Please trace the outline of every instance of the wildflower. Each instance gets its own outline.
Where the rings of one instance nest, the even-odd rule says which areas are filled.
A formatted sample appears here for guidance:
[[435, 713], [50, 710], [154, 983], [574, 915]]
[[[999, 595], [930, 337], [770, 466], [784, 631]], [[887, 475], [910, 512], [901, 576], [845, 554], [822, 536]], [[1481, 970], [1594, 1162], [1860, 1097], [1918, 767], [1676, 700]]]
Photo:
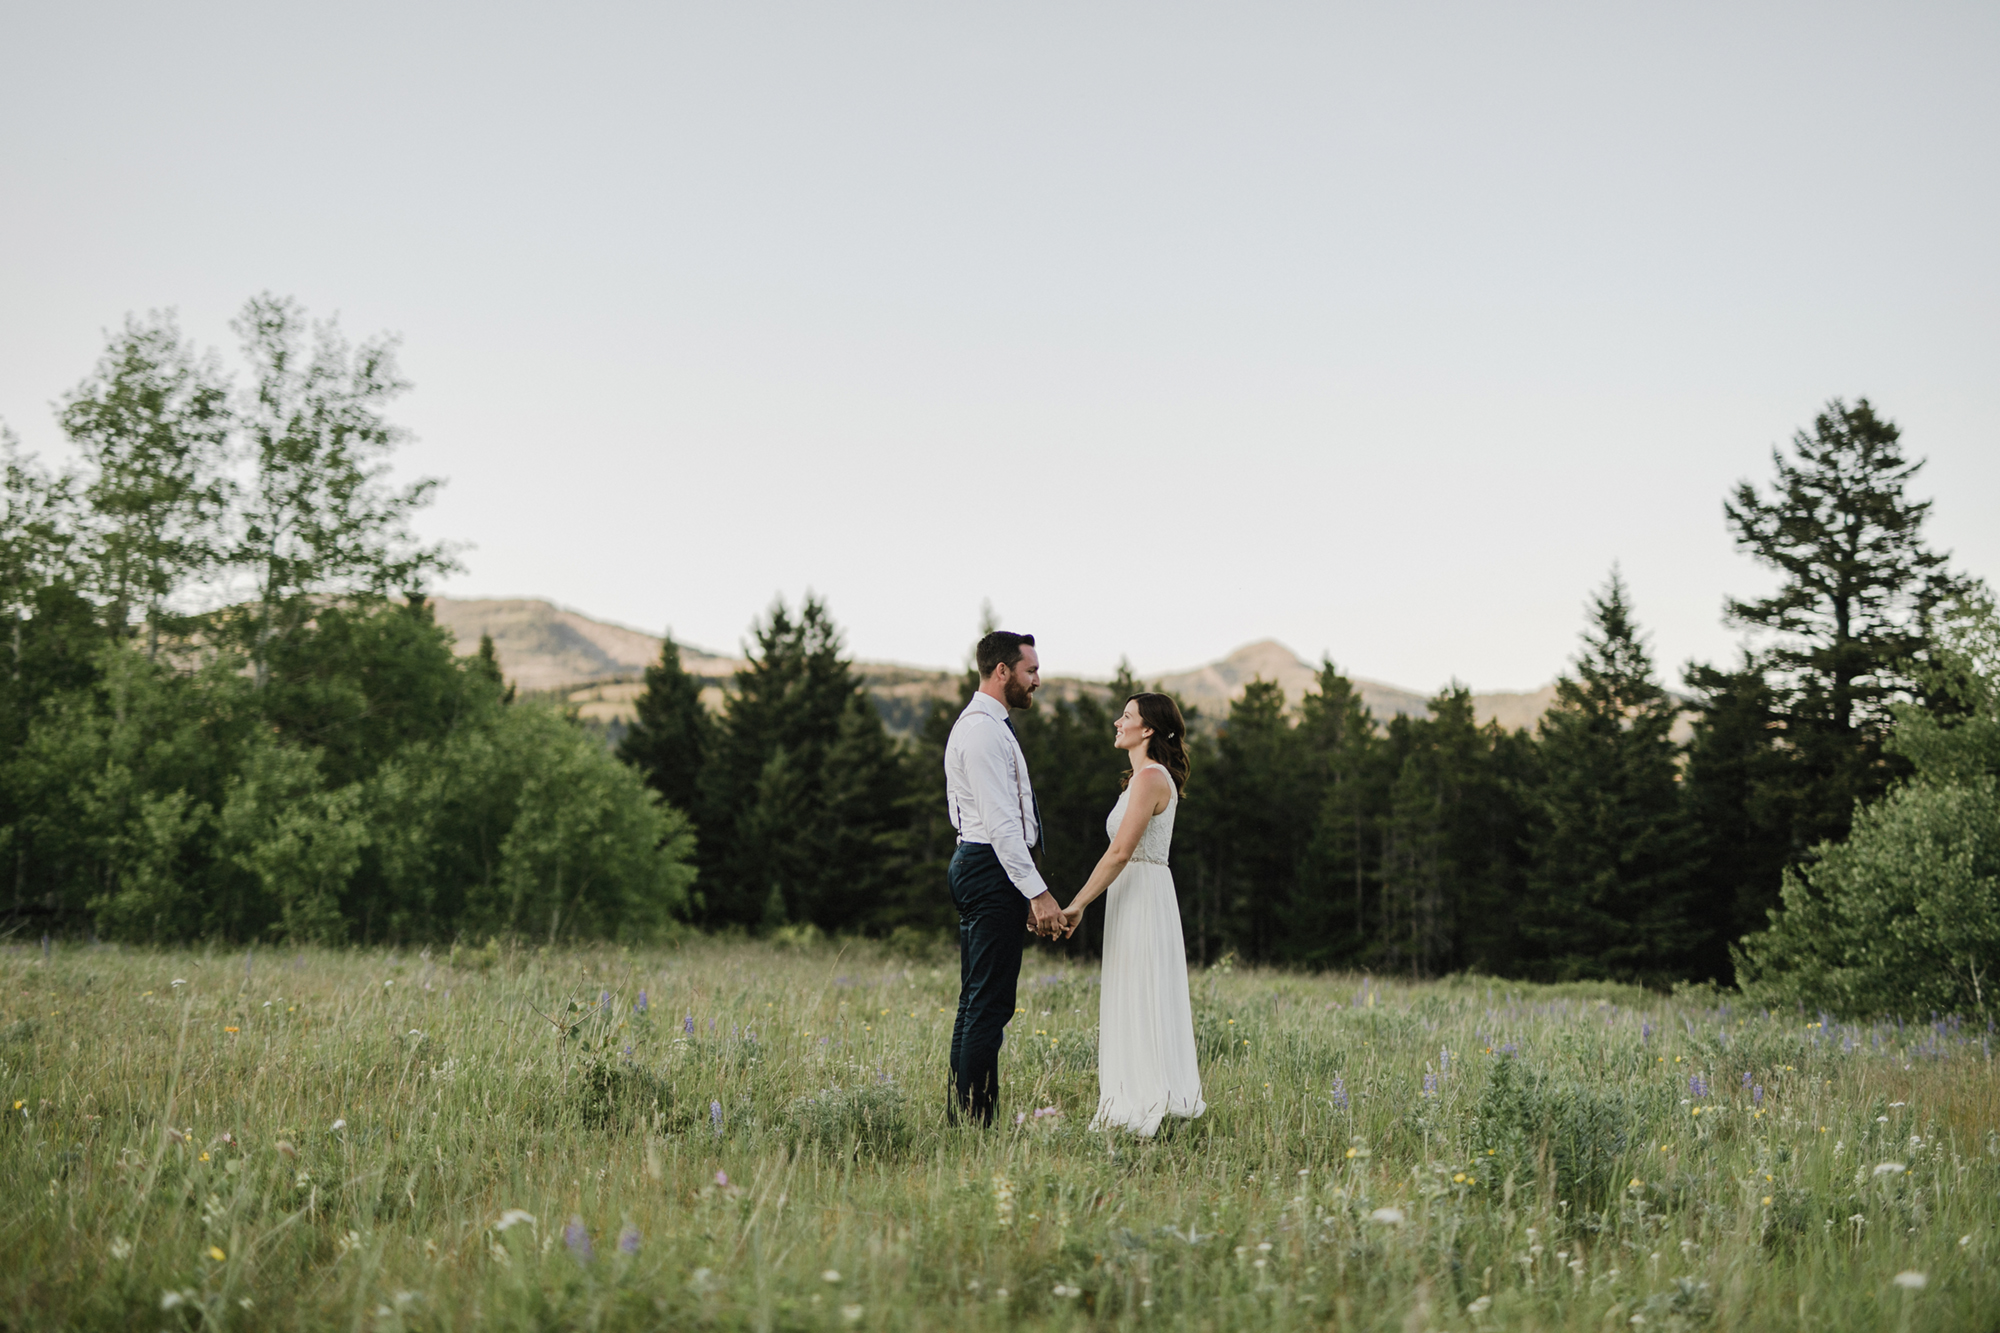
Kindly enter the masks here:
[[1760, 1106], [1764, 1095], [1764, 1090], [1761, 1084], [1753, 1085], [1753, 1103]]
[[715, 1177], [715, 1184], [720, 1187], [727, 1188], [729, 1184], [729, 1181], [725, 1171], [718, 1170]]
[[599, 1009], [608, 1008], [610, 1005], [611, 998], [608, 990], [601, 990], [598, 1005]]
[[211, 1245], [207, 1252], [207, 1256], [212, 1260], [219, 1263], [226, 1261], [227, 1255], [220, 1247]]
[[171, 988], [177, 989], [189, 983], [184, 979], [177, 978], [172, 980], [170, 984]]
[[858, 1304], [850, 1304], [841, 1306], [841, 1314], [844, 1322], [851, 1323], [857, 1322], [863, 1317], [864, 1307]]
[[722, 1133], [722, 1110], [719, 1100], [712, 1100], [710, 1114], [712, 1129], [715, 1136], [720, 1137]]
[[164, 1292], [161, 1298], [160, 1307], [163, 1311], [175, 1309], [187, 1301], [188, 1297], [182, 1293], [169, 1290]]
[[1011, 1185], [1004, 1174], [995, 1173], [992, 1178], [992, 1194], [995, 1204], [997, 1224], [1001, 1226], [1011, 1226], [1014, 1208]]
[[685, 1016], [683, 1028], [685, 1034], [692, 1035], [695, 1029], [693, 1016], [691, 1012]]
[[198, 1160], [204, 1162], [211, 1161], [209, 1152], [203, 1151], [198, 1155]]
[[1907, 1169], [1905, 1164], [1896, 1162], [1884, 1162], [1876, 1166], [1871, 1174], [1876, 1177], [1901, 1174]]
[[636, 1255], [640, 1247], [640, 1234], [636, 1226], [628, 1224], [621, 1229], [618, 1241], [618, 1251], [625, 1255]]
[[1333, 1080], [1330, 1092], [1331, 1098], [1335, 1106], [1342, 1111], [1348, 1110], [1349, 1106], [1348, 1094], [1342, 1076], [1336, 1075]]
[[1467, 1313], [1476, 1317], [1485, 1313], [1492, 1306], [1492, 1297], [1483, 1295], [1470, 1303], [1466, 1308]]
[[573, 1216], [566, 1225], [563, 1234], [564, 1242], [578, 1262], [587, 1264], [593, 1259], [593, 1247], [581, 1217]]
[[1369, 1220], [1378, 1223], [1388, 1225], [1397, 1225], [1405, 1222], [1405, 1215], [1402, 1210], [1394, 1207], [1383, 1207], [1374, 1210], [1369, 1216]]
[[838, 1283], [841, 1279], [841, 1275], [839, 1271], [834, 1269], [829, 1269], [822, 1272], [821, 1276], [823, 1281], [829, 1283]]
[[1421, 1095], [1427, 1097], [1435, 1095], [1438, 1089], [1438, 1074], [1427, 1072], [1423, 1078], [1423, 1089]]
[[1076, 1286], [1058, 1282], [1053, 1289], [1053, 1295], [1064, 1298], [1074, 1298], [1081, 1295], [1081, 1288]]
[[123, 1261], [130, 1258], [133, 1252], [132, 1242], [123, 1237], [114, 1237], [110, 1244], [109, 1249], [111, 1255], [114, 1260]]
[[1769, 1207], [1772, 1203], [1772, 1196], [1763, 1196], [1761, 1200], [1762, 1206]]
[[224, 1030], [226, 1034], [236, 1034], [240, 1032], [240, 1028], [233, 1026], [226, 1026]]
[[1921, 1290], [1927, 1285], [1927, 1274], [1914, 1270], [1906, 1270], [1897, 1274], [1892, 1280], [1894, 1285], [1909, 1290]]
[[537, 1220], [533, 1214], [521, 1209], [508, 1209], [502, 1213], [493, 1225], [493, 1231], [503, 1232], [518, 1224], [527, 1224], [533, 1231], [537, 1225]]
[[638, 994], [634, 1007], [634, 1013], [641, 1016], [648, 1011], [648, 1000], [647, 991], [642, 989]]
[[348, 1122], [343, 1118], [338, 1118], [332, 1123], [331, 1130], [336, 1132], [346, 1128]]

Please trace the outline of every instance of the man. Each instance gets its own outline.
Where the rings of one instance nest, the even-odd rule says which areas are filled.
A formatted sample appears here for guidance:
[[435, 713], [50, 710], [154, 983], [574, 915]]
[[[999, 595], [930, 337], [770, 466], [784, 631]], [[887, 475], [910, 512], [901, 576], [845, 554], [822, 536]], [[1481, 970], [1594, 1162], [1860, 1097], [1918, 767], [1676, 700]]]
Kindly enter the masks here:
[[1039, 872], [1034, 855], [1042, 843], [1042, 826], [1024, 758], [1009, 715], [1008, 708], [1029, 709], [1040, 678], [1034, 636], [995, 630], [980, 641], [975, 652], [981, 684], [954, 725], [944, 755], [950, 819], [959, 836], [947, 877], [960, 920], [961, 988], [951, 1047], [951, 1113], [955, 1122], [961, 1113], [983, 1126], [992, 1124], [998, 1093], [998, 1056], [1006, 1025], [1013, 1016], [1026, 927], [1048, 938], [1062, 934], [1064, 918]]

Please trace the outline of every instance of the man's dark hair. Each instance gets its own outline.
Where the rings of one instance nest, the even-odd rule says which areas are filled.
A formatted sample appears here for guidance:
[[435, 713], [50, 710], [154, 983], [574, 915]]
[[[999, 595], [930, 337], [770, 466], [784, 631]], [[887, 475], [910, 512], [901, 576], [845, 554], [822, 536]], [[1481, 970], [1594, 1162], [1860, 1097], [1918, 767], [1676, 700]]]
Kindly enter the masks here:
[[995, 630], [985, 635], [979, 642], [976, 649], [976, 662], [981, 679], [990, 676], [998, 665], [1017, 666], [1022, 656], [1021, 648], [1036, 646], [1033, 634], [1024, 635], [1002, 630]]

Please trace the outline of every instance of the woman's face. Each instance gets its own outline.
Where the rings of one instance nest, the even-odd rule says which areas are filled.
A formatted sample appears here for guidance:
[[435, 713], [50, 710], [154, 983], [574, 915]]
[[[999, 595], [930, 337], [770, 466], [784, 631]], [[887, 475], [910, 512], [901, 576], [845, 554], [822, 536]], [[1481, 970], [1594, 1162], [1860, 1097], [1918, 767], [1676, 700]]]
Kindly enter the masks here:
[[1153, 733], [1142, 721], [1136, 700], [1128, 700], [1123, 712], [1114, 725], [1115, 736], [1114, 745], [1122, 750], [1130, 751], [1143, 747]]

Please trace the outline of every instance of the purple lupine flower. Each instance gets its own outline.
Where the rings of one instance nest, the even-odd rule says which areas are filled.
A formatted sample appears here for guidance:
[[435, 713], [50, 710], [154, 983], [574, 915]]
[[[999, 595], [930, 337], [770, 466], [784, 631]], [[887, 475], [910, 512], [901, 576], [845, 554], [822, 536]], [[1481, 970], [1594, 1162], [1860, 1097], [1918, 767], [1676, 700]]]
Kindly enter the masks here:
[[1745, 1071], [1743, 1075], [1742, 1082], [1743, 1087], [1748, 1088], [1752, 1086], [1752, 1075], [1750, 1071]]
[[1763, 1099], [1764, 1090], [1761, 1084], [1753, 1085], [1753, 1103], [1760, 1106]]
[[1649, 1021], [1642, 1020], [1642, 1028], [1641, 1035], [1642, 1045], [1647, 1044], [1652, 1033], [1653, 1029]]
[[1337, 1074], [1333, 1080], [1331, 1088], [1331, 1097], [1336, 1107], [1343, 1112], [1349, 1109], [1349, 1097], [1344, 1085], [1344, 1079]]
[[611, 997], [608, 990], [601, 990], [598, 1004], [600, 1008], [608, 1008], [610, 1005]]
[[565, 1227], [563, 1235], [565, 1244], [580, 1263], [589, 1263], [594, 1255], [590, 1239], [582, 1220], [579, 1216], [573, 1216]]
[[684, 1033], [691, 1035], [695, 1032], [695, 1028], [693, 1016], [689, 1012], [684, 1021]]
[[644, 1015], [648, 1009], [648, 1000], [647, 991], [643, 989], [638, 994], [633, 1011], [637, 1015]]
[[1517, 1044], [1513, 1043], [1504, 1043], [1500, 1049], [1501, 1053], [1510, 1055], [1518, 1053], [1519, 1048]]
[[618, 1242], [618, 1249], [620, 1253], [627, 1255], [636, 1255], [640, 1246], [640, 1233], [635, 1226], [628, 1224], [621, 1231]]
[[712, 1100], [710, 1112], [713, 1132], [718, 1138], [722, 1133], [722, 1109], [719, 1100]]
[[1449, 1073], [1450, 1051], [1441, 1045], [1439, 1059], [1439, 1074], [1444, 1075]]
[[1703, 1076], [1699, 1073], [1691, 1073], [1689, 1079], [1689, 1091], [1694, 1098], [1702, 1098], [1709, 1095], [1709, 1085]]
[[1428, 1096], [1436, 1095], [1438, 1084], [1438, 1076], [1434, 1073], [1426, 1072], [1423, 1078], [1423, 1095]]

